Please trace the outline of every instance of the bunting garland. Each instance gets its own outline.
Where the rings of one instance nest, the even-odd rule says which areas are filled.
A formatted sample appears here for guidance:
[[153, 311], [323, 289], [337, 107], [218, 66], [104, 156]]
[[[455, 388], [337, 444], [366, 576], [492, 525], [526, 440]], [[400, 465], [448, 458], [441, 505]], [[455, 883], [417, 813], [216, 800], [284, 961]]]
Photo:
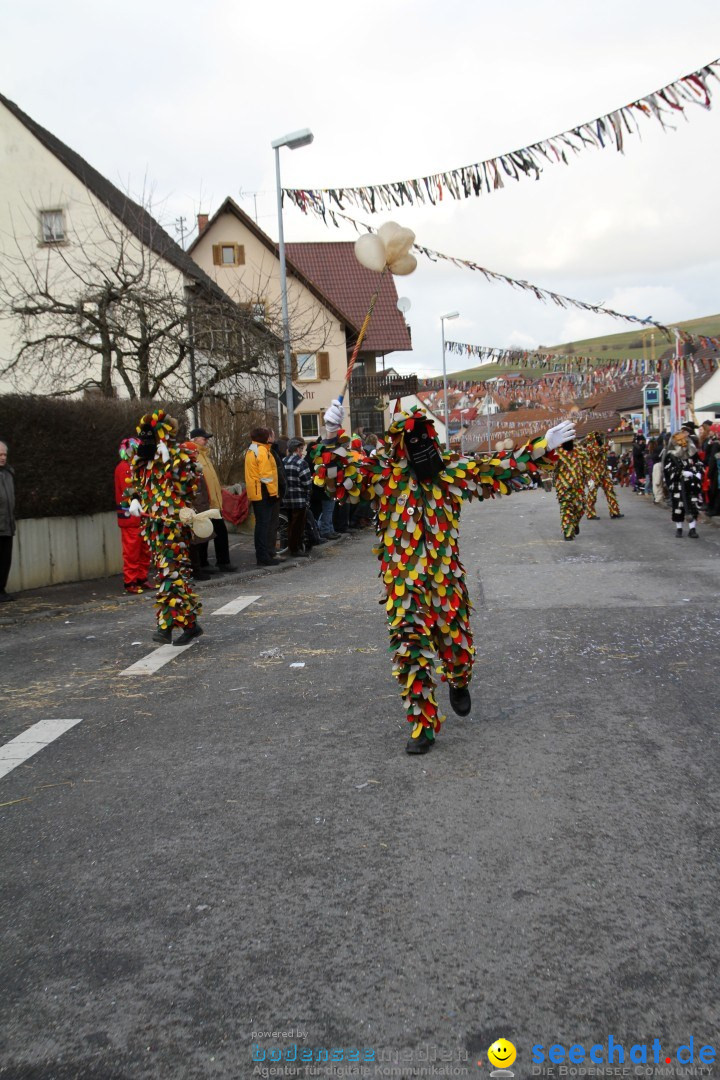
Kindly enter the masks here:
[[567, 165], [571, 154], [576, 155], [589, 148], [598, 149], [612, 147], [624, 154], [626, 136], [640, 134], [639, 121], [642, 117], [658, 121], [663, 129], [674, 129], [673, 119], [685, 114], [686, 106], [698, 105], [708, 110], [712, 107], [711, 79], [720, 79], [720, 58], [652, 93], [621, 108], [531, 145], [481, 162], [418, 178], [358, 187], [309, 189], [283, 189], [283, 194], [304, 213], [312, 212], [325, 220], [335, 212], [354, 205], [369, 213], [384, 212], [406, 205], [440, 203], [446, 195], [457, 200], [480, 196], [505, 187], [506, 182], [531, 176], [538, 181], [545, 166], [561, 162]]
[[[622, 374], [639, 375], [658, 375], [669, 371], [669, 363], [660, 359], [634, 358], [612, 360], [607, 358], [590, 357], [533, 350], [507, 349], [450, 341], [445, 341], [446, 352], [475, 358], [484, 363], [492, 363], [524, 368], [538, 368], [545, 369], [556, 367], [564, 372], [592, 373], [609, 367]], [[696, 369], [715, 370], [720, 364], [720, 356], [710, 357], [689, 357]], [[702, 342], [705, 349], [720, 350], [720, 339], [707, 337], [697, 338], [685, 333], [685, 343]]]
[[[571, 307], [597, 314], [605, 314], [614, 318], [642, 325], [652, 326], [658, 329], [669, 339], [673, 336], [667, 327], [651, 318], [642, 318], [617, 312], [606, 307], [579, 300], [542, 288], [523, 279], [515, 279], [507, 275], [487, 269], [472, 261], [450, 256], [415, 243], [410, 250], [426, 257], [433, 262], [444, 261], [462, 269], [467, 269], [481, 273], [487, 281], [504, 283], [522, 291], [529, 291], [539, 300], [543, 302], [550, 300], [556, 305], [564, 309]], [[352, 224], [359, 233], [363, 230], [375, 233], [374, 227], [344, 214], [333, 212], [331, 216], [334, 224], [339, 227], [337, 217]]]

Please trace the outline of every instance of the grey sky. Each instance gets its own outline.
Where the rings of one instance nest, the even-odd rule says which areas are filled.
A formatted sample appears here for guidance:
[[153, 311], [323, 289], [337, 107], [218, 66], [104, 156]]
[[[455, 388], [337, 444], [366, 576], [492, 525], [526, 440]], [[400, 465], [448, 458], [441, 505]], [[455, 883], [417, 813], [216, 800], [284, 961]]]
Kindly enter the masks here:
[[[341, 186], [408, 178], [475, 162], [537, 141], [629, 103], [720, 56], [720, 7], [715, 0], [580, 0], [481, 2], [406, 0], [368, 0], [360, 6], [321, 0], [306, 6], [281, 0], [190, 3], [186, 0], [125, 3], [121, 19], [113, 6], [82, 1], [29, 0], [4, 12], [0, 49], [1, 91], [136, 197], [150, 187], [156, 214], [172, 233], [175, 217], [214, 211], [226, 195], [234, 196], [271, 236], [277, 233], [271, 139], [305, 125], [316, 134], [312, 147], [281, 153], [285, 186]], [[587, 151], [565, 166], [548, 167], [538, 182], [524, 180], [490, 195], [392, 215], [415, 230], [419, 243], [574, 297], [668, 322], [717, 312], [720, 263], [717, 191], [720, 172], [720, 82], [712, 111], [694, 108], [666, 135], [653, 120], [642, 125], [643, 138], [629, 137], [625, 153]], [[397, 283], [409, 300], [415, 350], [412, 360], [392, 357], [397, 367], [429, 374], [441, 370], [439, 315], [457, 308], [463, 317], [448, 325], [449, 337], [496, 346], [545, 344], [628, 329], [629, 324], [550, 306], [472, 273], [422, 261], [416, 274]], [[289, 207], [284, 220], [288, 241], [355, 238], [352, 230], [330, 230]]]

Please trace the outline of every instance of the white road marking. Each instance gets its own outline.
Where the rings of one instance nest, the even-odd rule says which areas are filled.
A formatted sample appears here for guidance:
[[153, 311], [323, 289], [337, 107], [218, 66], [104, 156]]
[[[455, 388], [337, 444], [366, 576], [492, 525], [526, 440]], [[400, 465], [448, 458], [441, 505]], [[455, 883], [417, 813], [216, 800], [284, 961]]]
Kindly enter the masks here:
[[242, 610], [261, 598], [260, 596], [240, 596], [211, 613], [213, 615], [230, 615], [235, 614]]
[[168, 662], [194, 645], [200, 639], [196, 639], [184, 646], [164, 645], [157, 648], [153, 652], [122, 671], [118, 674], [126, 675], [153, 674]]
[[0, 778], [6, 775], [29, 758], [37, 753], [56, 739], [66, 731], [81, 722], [81, 719], [47, 719], [40, 721], [24, 732], [0, 748]]

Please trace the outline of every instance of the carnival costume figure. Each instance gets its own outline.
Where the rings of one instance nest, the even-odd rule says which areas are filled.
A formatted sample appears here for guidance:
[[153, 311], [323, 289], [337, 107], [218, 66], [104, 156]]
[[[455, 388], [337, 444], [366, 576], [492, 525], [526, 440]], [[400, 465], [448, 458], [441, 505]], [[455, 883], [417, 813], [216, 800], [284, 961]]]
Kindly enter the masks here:
[[607, 460], [607, 448], [604, 437], [601, 432], [591, 432], [584, 441], [584, 449], [587, 460], [588, 481], [585, 512], [588, 520], [597, 520], [596, 505], [597, 496], [600, 489], [604, 491], [608, 506], [610, 518], [620, 518], [624, 516], [620, 511], [619, 505], [615, 494]]
[[[139, 444], [133, 462], [133, 478], [139, 498], [131, 503], [130, 512], [142, 516], [142, 533], [149, 546], [159, 580], [156, 594], [157, 628], [152, 639], [165, 644], [184, 645], [204, 632], [197, 621], [202, 606], [189, 583], [191, 568], [189, 549], [190, 525], [195, 516], [190, 506], [199, 484], [201, 475], [194, 452], [177, 442], [177, 421], [159, 409], [143, 416], [138, 425]], [[175, 625], [182, 630], [181, 636], [172, 642], [172, 630]]]
[[561, 514], [561, 527], [565, 541], [573, 541], [579, 532], [579, 525], [585, 509], [585, 486], [588, 480], [588, 460], [584, 450], [572, 440], [563, 443], [556, 451], [557, 458], [554, 471], [554, 483]]
[[395, 412], [386, 443], [371, 457], [352, 448], [349, 436], [342, 430], [344, 406], [336, 399], [324, 415], [328, 438], [316, 454], [314, 482], [338, 501], [372, 500], [376, 515], [377, 546], [391, 646], [394, 656], [393, 673], [399, 682], [408, 721], [414, 726], [406, 748], [410, 754], [422, 754], [430, 750], [445, 718], [440, 714], [435, 696], [434, 668], [439, 660], [442, 678], [449, 683], [450, 702], [456, 714], [467, 715], [472, 707], [469, 690], [474, 652], [469, 620], [470, 606], [458, 545], [460, 511], [464, 500], [504, 495], [529, 484], [541, 465], [551, 466], [554, 460], [553, 448], [574, 434], [573, 424], [566, 422], [520, 448], [475, 460], [441, 452], [433, 425], [423, 409]]
[[676, 525], [676, 534], [679, 539], [683, 536], [683, 521], [688, 518], [688, 538], [698, 538], [696, 525], [702, 488], [703, 467], [698, 455], [698, 447], [687, 430], [680, 430], [671, 437], [663, 460], [663, 478], [670, 497], [672, 519]]

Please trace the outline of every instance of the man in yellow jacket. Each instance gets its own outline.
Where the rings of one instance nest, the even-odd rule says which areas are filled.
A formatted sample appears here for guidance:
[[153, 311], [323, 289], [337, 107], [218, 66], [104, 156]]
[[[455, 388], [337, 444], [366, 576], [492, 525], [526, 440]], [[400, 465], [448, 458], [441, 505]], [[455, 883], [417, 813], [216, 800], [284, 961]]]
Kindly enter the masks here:
[[277, 565], [282, 561], [275, 556], [274, 547], [270, 539], [274, 508], [278, 501], [278, 478], [277, 465], [271, 449], [274, 434], [271, 429], [259, 427], [250, 432], [251, 442], [245, 457], [245, 475], [247, 494], [255, 516], [254, 540], [258, 567]]
[[[210, 457], [209, 441], [214, 436], [202, 428], [195, 428], [190, 431], [190, 438], [197, 448], [197, 460], [202, 469], [203, 476], [209, 496], [210, 508], [222, 511], [222, 490], [217, 473]], [[230, 561], [228, 532], [224, 520], [222, 518], [213, 520], [214, 534], [214, 541], [217, 569], [222, 572], [233, 572], [237, 569]], [[205, 556], [207, 560], [207, 545], [204, 545]]]

